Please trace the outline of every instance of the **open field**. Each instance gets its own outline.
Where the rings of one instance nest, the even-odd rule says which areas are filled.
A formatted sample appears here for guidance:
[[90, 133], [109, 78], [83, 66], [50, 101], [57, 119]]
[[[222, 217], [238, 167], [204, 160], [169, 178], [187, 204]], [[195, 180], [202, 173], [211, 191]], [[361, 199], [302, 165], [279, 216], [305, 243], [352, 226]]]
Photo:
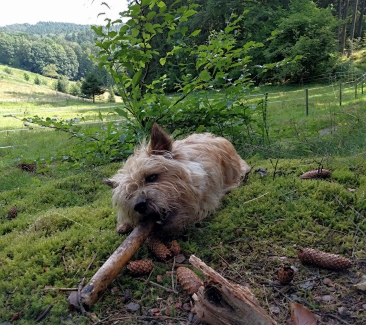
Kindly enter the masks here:
[[[351, 85], [342, 107], [338, 106], [337, 89], [323, 88], [324, 92], [314, 89], [309, 92], [318, 95], [310, 100], [309, 117], [305, 116], [304, 90], [294, 92], [266, 89], [262, 92], [269, 92], [267, 108], [270, 142], [257, 147], [248, 143], [246, 148], [237, 148], [253, 169], [247, 181], [224, 198], [221, 209], [202, 223], [191, 228], [177, 238], [185, 258], [194, 254], [232, 282], [249, 286], [265, 310], [280, 324], [285, 324], [290, 317], [289, 301], [294, 301], [304, 305], [317, 315], [320, 324], [342, 324], [363, 325], [366, 318], [365, 292], [354, 289], [354, 285], [361, 282], [366, 271], [366, 127], [365, 98], [360, 95], [355, 101]], [[76, 288], [83, 277], [88, 281], [126, 236], [117, 236], [115, 229], [116, 212], [111, 205], [111, 192], [100, 180], [115, 174], [121, 163], [73, 168], [60, 162], [56, 157], [75, 146], [77, 140], [64, 133], [40, 129], [0, 132], [0, 287], [0, 323], [12, 320], [14, 324], [33, 324], [35, 319], [49, 307], [53, 306], [40, 324], [193, 324], [195, 319], [191, 309], [191, 299], [180, 286], [173, 282], [178, 293], [172, 292], [172, 262], [159, 262], [143, 245], [132, 259], [148, 258], [154, 260], [155, 268], [150, 276], [133, 277], [127, 271], [122, 271], [91, 311], [85, 315], [69, 309], [67, 289]], [[51, 105], [54, 91], [19, 82], [12, 90], [1, 90], [1, 82], [5, 79], [0, 79], [0, 115], [16, 113], [24, 117], [24, 111], [17, 108], [27, 108], [29, 116], [42, 113], [43, 117], [67, 118], [88, 116], [87, 121], [98, 121], [97, 111], [108, 112], [109, 108], [60, 98], [59, 104]], [[301, 263], [296, 255], [302, 247], [312, 247], [349, 258], [353, 264], [349, 270], [335, 271]], [[305, 171], [320, 166], [331, 169], [331, 178], [323, 180], [302, 180], [298, 177]], [[277, 279], [278, 268], [292, 265], [297, 271], [291, 285], [281, 285]], [[17, 119], [0, 117], [0, 129], [17, 129], [25, 127]], [[36, 170], [31, 172], [24, 170], [21, 163], [36, 163]], [[9, 217], [8, 213], [13, 206], [17, 211], [16, 217]], [[133, 311], [129, 302], [138, 303], [138, 309]], [[34, 98], [44, 99], [37, 102]]]
[[[5, 72], [6, 66], [0, 65], [0, 116], [15, 116], [21, 119], [26, 118], [30, 118], [35, 115], [46, 118], [47, 117], [66, 120], [76, 118], [85, 122], [95, 122], [100, 121], [99, 116], [99, 112], [108, 112], [105, 116], [106, 119], [111, 120], [118, 118], [117, 114], [110, 113], [112, 107], [117, 105], [120, 100], [117, 96], [117, 103], [107, 103], [108, 94], [97, 96], [95, 105], [91, 100], [81, 98], [58, 92], [52, 89], [52, 85], [56, 80], [38, 75], [43, 83], [39, 85], [34, 84], [35, 73], [27, 72], [30, 77], [29, 81], [25, 80], [23, 75], [25, 71], [9, 67], [11, 74]], [[22, 121], [10, 118], [2, 118], [0, 124], [0, 130], [24, 128]]]

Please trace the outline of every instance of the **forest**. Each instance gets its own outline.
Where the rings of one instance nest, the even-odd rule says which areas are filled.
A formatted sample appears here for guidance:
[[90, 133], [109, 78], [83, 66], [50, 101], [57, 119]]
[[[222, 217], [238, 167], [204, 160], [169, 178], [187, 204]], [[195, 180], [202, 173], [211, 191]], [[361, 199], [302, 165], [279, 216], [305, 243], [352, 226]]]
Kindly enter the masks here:
[[[285, 0], [249, 0], [235, 1], [213, 0], [195, 0], [197, 13], [186, 22], [187, 35], [196, 30], [200, 30], [199, 35], [193, 39], [186, 39], [181, 35], [168, 38], [165, 32], [155, 34], [150, 46], [162, 54], [174, 44], [192, 41], [195, 45], [205, 44], [212, 33], [225, 29], [232, 14], [244, 14], [244, 18], [240, 23], [240, 35], [236, 35], [238, 48], [249, 42], [255, 42], [260, 45], [252, 48], [250, 52], [251, 62], [248, 68], [256, 83], [261, 84], [268, 82], [282, 83], [287, 82], [306, 82], [311, 76], [334, 72], [342, 68], [342, 55], [350, 55], [352, 51], [363, 47], [365, 26], [364, 17], [366, 0], [313, 1]], [[0, 27], [0, 63], [56, 78], [63, 75], [70, 80], [80, 80], [97, 67], [91, 58], [99, 52], [94, 43], [99, 38], [89, 26], [66, 23], [40, 22], [34, 25], [26, 24], [17, 24]], [[157, 59], [153, 59], [149, 67], [149, 76], [150, 80], [165, 73], [168, 77], [166, 91], [174, 91], [176, 82], [180, 77], [180, 65], [189, 61], [194, 62], [195, 57], [182, 57], [176, 56], [170, 65], [161, 66]], [[278, 69], [262, 70], [263, 65], [277, 63], [286, 58], [302, 58]], [[102, 28], [109, 30], [117, 30], [123, 26], [123, 21]], [[174, 0], [166, 0], [167, 7], [174, 6]], [[110, 79], [104, 83], [113, 83]], [[135, 3], [131, 0], [130, 7]]]

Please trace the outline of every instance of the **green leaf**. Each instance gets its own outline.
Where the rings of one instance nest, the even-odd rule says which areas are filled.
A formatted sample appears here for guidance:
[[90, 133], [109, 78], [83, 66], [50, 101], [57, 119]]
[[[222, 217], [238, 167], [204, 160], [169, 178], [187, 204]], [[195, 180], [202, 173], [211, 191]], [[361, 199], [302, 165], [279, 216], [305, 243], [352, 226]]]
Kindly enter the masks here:
[[95, 33], [99, 36], [104, 36], [103, 29], [102, 31], [102, 26], [97, 26], [99, 27], [95, 26], [91, 26], [91, 29], [94, 30]]
[[160, 60], [159, 61], [162, 66], [164, 66], [166, 62], [166, 58], [160, 58]]
[[205, 130], [205, 126], [204, 125], [200, 125], [196, 130], [195, 132], [198, 133], [200, 133], [204, 131]]
[[156, 16], [156, 12], [154, 11], [152, 11], [148, 13], [146, 17], [149, 21], [150, 20]]
[[146, 30], [152, 34], [155, 34], [155, 31], [152, 24], [150, 23], [146, 23], [145, 26], [144, 26]]
[[199, 75], [202, 80], [205, 81], [209, 81], [211, 79], [211, 75], [210, 74], [207, 70], [203, 70], [200, 74], [201, 75]]
[[128, 114], [125, 110], [118, 108], [116, 108], [115, 111], [118, 115], [123, 117], [128, 118]]
[[133, 37], [137, 37], [139, 34], [139, 30], [137, 28], [133, 28], [132, 31], [132, 35]]
[[193, 37], [194, 37], [198, 35], [201, 31], [201, 29], [198, 29], [196, 30], [189, 35]]
[[138, 83], [140, 80], [142, 73], [142, 69], [141, 69], [137, 71], [134, 75], [132, 79], [132, 86], [135, 87]]
[[117, 32], [115, 31], [110, 31], [109, 33], [108, 31], [108, 35], [110, 38], [114, 38], [117, 34]]

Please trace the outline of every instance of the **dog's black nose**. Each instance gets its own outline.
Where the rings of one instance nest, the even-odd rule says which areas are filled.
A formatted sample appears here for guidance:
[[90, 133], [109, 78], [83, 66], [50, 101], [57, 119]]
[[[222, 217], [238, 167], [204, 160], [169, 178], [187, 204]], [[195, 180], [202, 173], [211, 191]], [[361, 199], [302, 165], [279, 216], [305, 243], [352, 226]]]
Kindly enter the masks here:
[[145, 198], [141, 198], [143, 199], [138, 200], [135, 205], [134, 208], [135, 211], [141, 214], [144, 214], [146, 212], [147, 208], [147, 203]]

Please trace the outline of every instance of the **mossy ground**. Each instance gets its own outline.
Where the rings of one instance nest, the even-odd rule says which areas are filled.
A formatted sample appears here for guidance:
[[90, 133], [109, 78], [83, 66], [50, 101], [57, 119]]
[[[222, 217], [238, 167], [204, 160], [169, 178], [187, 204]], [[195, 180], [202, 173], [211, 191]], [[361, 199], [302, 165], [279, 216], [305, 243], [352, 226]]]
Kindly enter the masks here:
[[[280, 125], [270, 124], [272, 144], [238, 149], [253, 167], [248, 179], [242, 186], [224, 197], [221, 209], [198, 225], [192, 226], [178, 240], [186, 257], [194, 254], [231, 281], [249, 285], [264, 309], [281, 325], [290, 317], [289, 301], [298, 301], [320, 317], [320, 324], [365, 324], [365, 292], [353, 290], [353, 286], [366, 274], [366, 199], [366, 127], [363, 103], [358, 102], [336, 118], [328, 114], [321, 120], [291, 121]], [[190, 317], [190, 297], [177, 285], [179, 293], [175, 294], [153, 285], [149, 281], [157, 282], [165, 288], [172, 288], [171, 263], [156, 262], [152, 277], [133, 278], [124, 270], [109, 287], [90, 313], [84, 316], [75, 311], [69, 312], [67, 299], [69, 292], [59, 288], [76, 288], [83, 277], [88, 281], [125, 238], [115, 232], [116, 215], [111, 205], [111, 191], [101, 180], [114, 174], [121, 164], [117, 163], [106, 166], [72, 169], [53, 160], [57, 152], [72, 148], [76, 140], [56, 132], [35, 130], [0, 133], [0, 147], [0, 161], [0, 323], [13, 319], [13, 324], [31, 324], [49, 305], [53, 307], [42, 322], [46, 324], [91, 324], [101, 320], [100, 324], [180, 324], [187, 324]], [[300, 247], [311, 247], [350, 258], [353, 266], [347, 271], [336, 272], [301, 264], [296, 255]], [[326, 180], [299, 180], [302, 173], [320, 165], [333, 171], [331, 178]], [[280, 286], [276, 279], [278, 268], [292, 264], [298, 269], [291, 286]], [[18, 165], [20, 161], [29, 162], [37, 161], [37, 173], [29, 173], [20, 169]], [[154, 258], [143, 245], [133, 259]], [[338, 125], [336, 132], [319, 137], [319, 128], [327, 128]], [[8, 210], [15, 205], [19, 214], [9, 221]], [[127, 309], [130, 302], [138, 303], [140, 308], [134, 312]], [[265, 167], [268, 173], [263, 177], [254, 170]], [[345, 307], [349, 313], [345, 315], [339, 314], [339, 307]], [[321, 297], [332, 295], [333, 301], [324, 302]], [[324, 278], [331, 278], [332, 286], [325, 284]], [[162, 317], [154, 316], [154, 307]]]
[[[282, 325], [289, 317], [289, 301], [294, 300], [306, 305], [326, 323], [327, 319], [341, 318], [351, 324], [362, 324], [366, 311], [362, 307], [366, 295], [351, 288], [366, 272], [366, 221], [365, 217], [366, 167], [365, 155], [361, 154], [352, 158], [330, 158], [325, 167], [333, 171], [329, 180], [302, 180], [298, 177], [305, 171], [318, 167], [313, 159], [280, 159], [276, 162], [254, 158], [248, 161], [255, 167], [244, 184], [224, 198], [221, 210], [200, 224], [187, 230], [179, 239], [183, 253], [187, 258], [193, 253], [232, 282], [249, 284], [263, 307]], [[67, 292], [56, 288], [75, 288], [97, 252], [97, 257], [85, 275], [88, 280], [123, 240], [115, 231], [115, 213], [110, 204], [111, 190], [101, 183], [102, 179], [111, 175], [118, 169], [119, 164], [78, 171], [70, 170], [31, 174], [21, 170], [14, 163], [6, 165], [2, 172], [3, 185], [0, 194], [0, 283], [1, 321], [7, 321], [20, 311], [16, 324], [29, 324], [51, 304], [55, 305], [45, 319], [43, 324], [90, 324], [90, 317], [68, 312]], [[122, 272], [91, 311], [106, 324], [111, 324], [118, 319], [120, 324], [143, 324], [153, 307], [164, 313], [158, 324], [178, 323], [188, 317], [182, 306], [190, 300], [180, 287], [178, 296], [147, 283], [147, 277], [133, 278], [126, 272]], [[302, 247], [311, 247], [348, 257], [352, 260], [352, 267], [349, 271], [334, 272], [301, 264], [297, 258], [297, 250]], [[293, 265], [298, 269], [292, 286], [280, 286], [276, 280], [276, 271], [283, 265]], [[149, 280], [156, 282], [157, 275], [163, 275], [160, 285], [171, 288], [171, 264], [157, 263]], [[138, 312], [127, 311], [126, 292], [131, 292], [131, 301], [141, 304]], [[145, 247], [141, 247], [134, 258], [153, 258]], [[16, 218], [8, 220], [7, 212], [15, 204], [19, 213]], [[322, 303], [318, 298], [328, 294], [336, 298], [330, 303]], [[338, 315], [338, 307], [349, 308], [350, 316]], [[330, 278], [335, 286], [329, 287], [322, 282], [322, 278]], [[258, 168], [267, 168], [267, 175], [262, 176], [254, 171]], [[276, 314], [271, 312], [273, 306], [280, 307]]]

